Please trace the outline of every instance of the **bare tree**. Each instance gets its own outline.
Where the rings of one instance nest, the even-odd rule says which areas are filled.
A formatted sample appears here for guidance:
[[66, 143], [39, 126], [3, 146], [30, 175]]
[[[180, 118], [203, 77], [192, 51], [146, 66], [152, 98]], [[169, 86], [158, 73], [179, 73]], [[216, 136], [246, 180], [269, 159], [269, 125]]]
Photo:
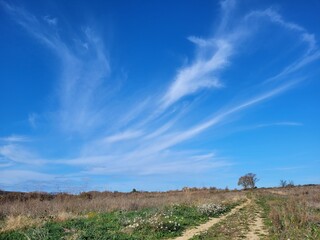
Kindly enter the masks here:
[[292, 180], [288, 181], [284, 180], [280, 180], [280, 186], [283, 187], [294, 187], [294, 182]]
[[248, 173], [245, 175], [240, 177], [238, 181], [238, 185], [244, 186], [243, 187], [244, 189], [255, 188], [256, 186], [256, 182], [260, 181], [259, 180], [256, 176], [257, 175], [252, 173]]
[[280, 180], [280, 187], [287, 187], [287, 181], [285, 180]]

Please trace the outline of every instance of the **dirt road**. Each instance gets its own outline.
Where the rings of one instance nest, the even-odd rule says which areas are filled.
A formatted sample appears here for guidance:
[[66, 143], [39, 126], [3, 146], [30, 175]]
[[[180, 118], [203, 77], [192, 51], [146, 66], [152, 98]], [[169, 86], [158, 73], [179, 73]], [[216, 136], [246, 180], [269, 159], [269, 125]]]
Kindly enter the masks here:
[[249, 198], [246, 202], [238, 206], [233, 209], [228, 213], [217, 218], [213, 218], [207, 222], [195, 228], [190, 229], [185, 232], [184, 233], [183, 235], [174, 239], [175, 240], [187, 240], [198, 234], [207, 230], [214, 225], [225, 219], [229, 216], [235, 213], [240, 209], [246, 206], [251, 203], [251, 200]]
[[209, 240], [210, 239], [246, 239], [253, 240], [264, 239], [268, 235], [264, 225], [263, 220], [261, 215], [262, 211], [253, 199], [247, 199], [247, 201], [233, 209], [228, 213], [219, 217], [220, 218], [214, 218], [203, 224], [195, 228], [190, 229], [185, 231], [183, 235], [174, 239], [175, 240], [201, 239]]

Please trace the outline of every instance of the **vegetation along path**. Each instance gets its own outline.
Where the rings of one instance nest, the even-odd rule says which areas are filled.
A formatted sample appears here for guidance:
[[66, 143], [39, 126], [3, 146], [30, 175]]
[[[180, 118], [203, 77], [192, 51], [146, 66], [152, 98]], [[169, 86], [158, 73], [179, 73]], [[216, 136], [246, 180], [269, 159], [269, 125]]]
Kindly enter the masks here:
[[190, 239], [195, 236], [201, 233], [206, 231], [214, 225], [225, 219], [229, 216], [235, 214], [236, 212], [250, 204], [251, 204], [251, 200], [249, 198], [246, 202], [238, 206], [233, 209], [228, 213], [224, 215], [217, 218], [214, 218], [203, 224], [195, 228], [190, 229], [184, 232], [182, 236], [176, 238], [173, 240], [185, 240]]

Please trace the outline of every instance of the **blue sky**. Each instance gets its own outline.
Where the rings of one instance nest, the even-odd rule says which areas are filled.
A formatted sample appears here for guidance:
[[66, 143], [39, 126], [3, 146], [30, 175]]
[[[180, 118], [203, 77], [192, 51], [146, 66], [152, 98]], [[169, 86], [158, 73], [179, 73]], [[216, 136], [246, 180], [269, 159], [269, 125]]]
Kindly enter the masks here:
[[232, 0], [212, 1], [137, 1], [10, 1], [0, 0], [0, 45], [0, 189], [31, 191], [63, 191], [108, 190], [129, 191], [134, 188], [141, 190], [160, 190], [177, 189], [187, 186], [206, 187], [210, 186], [236, 188], [238, 177], [249, 172], [256, 173], [260, 180], [257, 186], [278, 186], [280, 179], [293, 180], [295, 184], [320, 183], [319, 171], [320, 163], [320, 94], [319, 1], [238, 1]]

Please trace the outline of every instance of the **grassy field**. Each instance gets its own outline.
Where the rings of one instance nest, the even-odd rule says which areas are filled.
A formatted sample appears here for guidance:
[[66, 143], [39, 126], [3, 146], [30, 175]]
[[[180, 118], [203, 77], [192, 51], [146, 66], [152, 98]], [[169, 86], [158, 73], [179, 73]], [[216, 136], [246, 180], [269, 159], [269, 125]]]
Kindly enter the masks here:
[[[124, 239], [173, 239], [184, 234], [186, 230], [205, 223], [214, 217], [221, 221], [195, 236], [191, 239], [254, 239], [254, 235], [260, 239], [320, 239], [320, 186], [303, 186], [305, 187], [258, 189], [247, 191], [228, 191], [209, 189], [197, 189], [185, 191], [175, 191], [159, 193], [136, 192], [132, 193], [91, 192], [78, 195], [72, 195], [64, 194], [52, 195], [37, 193], [1, 193], [0, 198], [0, 239]], [[227, 214], [232, 209], [240, 205], [241, 208], [233, 213]]]
[[273, 195], [266, 191], [260, 193], [257, 198], [257, 202], [263, 210], [266, 226], [268, 227], [270, 235], [268, 239], [320, 239], [320, 186], [316, 187], [307, 187], [280, 189], [273, 191]]

